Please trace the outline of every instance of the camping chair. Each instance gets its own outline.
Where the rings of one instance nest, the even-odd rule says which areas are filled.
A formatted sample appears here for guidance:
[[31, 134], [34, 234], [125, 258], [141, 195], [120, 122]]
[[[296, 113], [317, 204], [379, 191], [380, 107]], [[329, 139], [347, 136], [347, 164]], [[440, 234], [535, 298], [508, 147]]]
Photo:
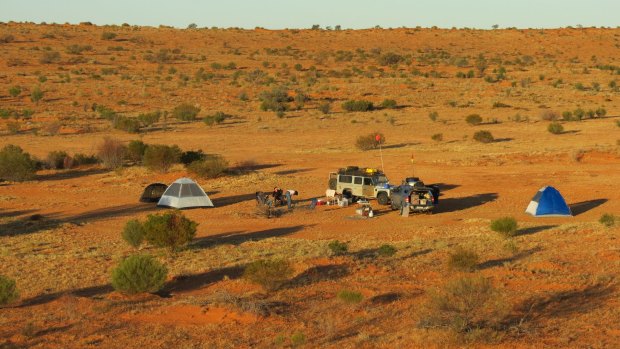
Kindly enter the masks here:
[[325, 195], [327, 199], [327, 204], [329, 205], [336, 204], [337, 202], [336, 191], [332, 189], [329, 189], [327, 190]]

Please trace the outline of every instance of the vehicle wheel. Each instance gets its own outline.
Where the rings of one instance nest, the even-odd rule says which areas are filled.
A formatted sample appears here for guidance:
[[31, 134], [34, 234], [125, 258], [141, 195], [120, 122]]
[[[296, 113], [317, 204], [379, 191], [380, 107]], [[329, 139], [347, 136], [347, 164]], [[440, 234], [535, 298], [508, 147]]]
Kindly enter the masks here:
[[344, 190], [342, 194], [344, 198], [351, 199], [353, 198], [352, 192], [349, 190]]
[[328, 184], [328, 188], [332, 190], [336, 190], [337, 186], [337, 179], [335, 178], [330, 178]]
[[377, 196], [377, 200], [379, 204], [383, 205], [387, 205], [389, 202], [388, 196], [386, 192], [380, 192]]

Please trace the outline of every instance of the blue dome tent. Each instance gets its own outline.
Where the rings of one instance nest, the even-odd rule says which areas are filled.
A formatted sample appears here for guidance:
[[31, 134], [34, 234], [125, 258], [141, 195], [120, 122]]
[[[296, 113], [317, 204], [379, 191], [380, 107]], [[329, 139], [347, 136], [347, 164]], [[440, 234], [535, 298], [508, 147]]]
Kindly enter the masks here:
[[538, 191], [529, 204], [525, 212], [530, 214], [535, 217], [556, 216], [572, 216], [571, 210], [558, 190], [550, 186], [545, 186]]

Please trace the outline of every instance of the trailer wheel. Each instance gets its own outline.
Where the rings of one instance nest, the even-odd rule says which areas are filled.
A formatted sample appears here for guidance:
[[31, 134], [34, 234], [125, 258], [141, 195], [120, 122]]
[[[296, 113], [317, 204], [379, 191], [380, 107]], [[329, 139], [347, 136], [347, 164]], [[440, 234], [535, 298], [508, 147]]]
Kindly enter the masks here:
[[377, 194], [377, 199], [378, 203], [382, 205], [386, 205], [389, 203], [389, 199], [387, 193], [385, 192], [381, 192]]

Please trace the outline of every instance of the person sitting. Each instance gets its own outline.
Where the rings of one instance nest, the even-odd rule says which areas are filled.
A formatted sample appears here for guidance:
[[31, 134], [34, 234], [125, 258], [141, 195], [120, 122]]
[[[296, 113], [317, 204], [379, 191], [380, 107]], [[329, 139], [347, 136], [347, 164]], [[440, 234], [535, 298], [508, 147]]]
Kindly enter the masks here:
[[274, 199], [274, 203], [281, 205], [285, 204], [284, 203], [283, 193], [282, 189], [278, 188], [279, 187], [274, 187], [274, 189], [272, 195]]

